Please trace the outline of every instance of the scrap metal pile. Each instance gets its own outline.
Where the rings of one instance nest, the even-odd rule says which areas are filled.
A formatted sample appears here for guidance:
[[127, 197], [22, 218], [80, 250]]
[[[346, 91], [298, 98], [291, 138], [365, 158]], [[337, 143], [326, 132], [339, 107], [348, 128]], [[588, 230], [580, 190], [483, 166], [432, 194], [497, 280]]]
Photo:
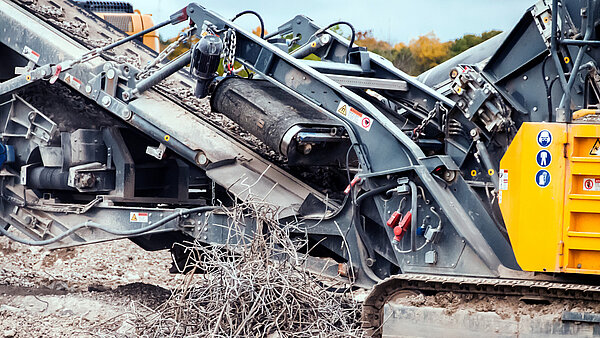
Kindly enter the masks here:
[[323, 277], [306, 271], [304, 257], [297, 252], [308, 243], [302, 240], [292, 241], [289, 236], [290, 226], [281, 229], [275, 219], [275, 209], [267, 205], [246, 207], [236, 207], [230, 218], [236, 220], [227, 231], [233, 234], [240, 230], [244, 217], [252, 216], [261, 220], [261, 225], [268, 235], [254, 237], [251, 242], [238, 242], [232, 235], [230, 244], [208, 247], [195, 243], [182, 244], [180, 248], [191, 254], [183, 269], [187, 274], [169, 300], [155, 309], [141, 308], [135, 321], [137, 333], [143, 336], [232, 336], [311, 337], [321, 335], [336, 337], [355, 337], [361, 335], [359, 319], [360, 307], [351, 290], [344, 285], [325, 285]]

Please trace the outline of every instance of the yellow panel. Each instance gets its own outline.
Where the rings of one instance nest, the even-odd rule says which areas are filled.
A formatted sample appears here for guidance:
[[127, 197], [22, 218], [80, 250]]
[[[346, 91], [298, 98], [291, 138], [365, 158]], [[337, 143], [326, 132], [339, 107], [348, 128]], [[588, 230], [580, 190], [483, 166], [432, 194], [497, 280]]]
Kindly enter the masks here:
[[[567, 195], [565, 201], [563, 233], [564, 251], [566, 266], [562, 267], [564, 272], [577, 273], [600, 274], [600, 157], [597, 153], [597, 143], [600, 136], [600, 125], [588, 124], [571, 124], [568, 130], [568, 139], [569, 145], [567, 153], [569, 163], [566, 169], [566, 180], [565, 189]], [[586, 190], [587, 180], [590, 184]]]
[[575, 272], [579, 272], [576, 270], [580, 270], [586, 273], [597, 273], [600, 269], [600, 251], [573, 250], [569, 250], [569, 259], [568, 264], [570, 271]]
[[[559, 271], [561, 263], [562, 243], [562, 224], [565, 187], [564, 182], [564, 177], [566, 162], [564, 156], [564, 145], [567, 140], [567, 129], [566, 124], [554, 123], [524, 123], [519, 130], [500, 163], [500, 170], [508, 170], [508, 187], [500, 187], [508, 189], [501, 190], [500, 206], [517, 261], [522, 269], [529, 271]], [[546, 150], [552, 155], [548, 167], [542, 168], [536, 159], [541, 150]], [[538, 143], [538, 136], [544, 129], [552, 135], [552, 142], [545, 148]], [[550, 175], [550, 183], [545, 186], [539, 186], [535, 176], [542, 170], [546, 170]]]

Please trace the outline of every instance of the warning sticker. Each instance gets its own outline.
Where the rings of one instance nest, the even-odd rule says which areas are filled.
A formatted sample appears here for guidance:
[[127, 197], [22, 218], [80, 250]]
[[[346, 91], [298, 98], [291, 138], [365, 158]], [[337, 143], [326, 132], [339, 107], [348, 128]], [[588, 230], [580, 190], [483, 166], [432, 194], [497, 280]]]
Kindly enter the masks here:
[[500, 169], [499, 172], [499, 189], [502, 190], [508, 190], [508, 170], [506, 169]]
[[40, 54], [31, 49], [30, 47], [26, 46], [25, 45], [23, 52], [24, 56], [35, 63], [37, 63], [40, 57]]
[[583, 190], [586, 191], [600, 191], [600, 178], [584, 178], [583, 183]]
[[589, 153], [589, 155], [596, 156], [600, 156], [600, 139], [596, 139], [596, 140]]
[[130, 212], [130, 222], [148, 223], [148, 213], [146, 212]]
[[65, 82], [70, 85], [74, 88], [78, 90], [80, 90], [82, 82], [80, 80], [69, 74], [68, 73], [65, 77]]
[[350, 120], [351, 122], [368, 131], [370, 130], [372, 123], [372, 119], [358, 111], [341, 100], [336, 111]]

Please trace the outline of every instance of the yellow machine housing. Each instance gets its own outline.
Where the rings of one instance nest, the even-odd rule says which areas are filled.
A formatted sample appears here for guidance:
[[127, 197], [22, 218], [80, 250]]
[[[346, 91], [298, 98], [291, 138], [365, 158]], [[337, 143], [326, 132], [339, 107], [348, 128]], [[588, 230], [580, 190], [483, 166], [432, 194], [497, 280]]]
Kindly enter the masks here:
[[[131, 35], [151, 27], [154, 25], [152, 18], [150, 14], [143, 14], [138, 10], [134, 10], [134, 13], [108, 13], [96, 12], [95, 14], [99, 16], [106, 21], [128, 34]], [[157, 32], [155, 31], [143, 35], [143, 43], [152, 49], [158, 52], [160, 51], [159, 37]]]
[[[532, 123], [523, 123], [500, 163], [500, 181], [499, 204], [516, 258], [521, 268], [528, 271], [600, 274], [600, 124]], [[551, 142], [547, 145], [548, 135], [551, 135]]]

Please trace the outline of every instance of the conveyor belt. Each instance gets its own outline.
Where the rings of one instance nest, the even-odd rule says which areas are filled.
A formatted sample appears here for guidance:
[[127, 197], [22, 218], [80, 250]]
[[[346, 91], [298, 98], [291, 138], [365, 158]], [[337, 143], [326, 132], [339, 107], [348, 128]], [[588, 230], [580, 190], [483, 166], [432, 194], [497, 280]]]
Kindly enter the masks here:
[[[206, 168], [207, 175], [218, 184], [226, 188], [242, 200], [257, 199], [282, 207], [282, 216], [294, 214], [295, 210], [310, 193], [322, 199], [322, 195], [264, 158], [245, 145], [254, 141], [247, 137], [240, 142], [220, 126], [231, 123], [205, 109], [193, 110], [206, 105], [204, 101], [198, 100], [191, 95], [191, 90], [195, 84], [194, 80], [179, 72], [160, 85], [158, 90], [149, 90], [138, 99], [131, 102], [131, 109], [134, 113], [195, 151], [202, 150], [211, 162], [223, 164], [216, 169]], [[124, 34], [98, 17], [78, 7], [67, 0], [41, 0], [32, 5], [27, 2], [0, 2], [0, 22], [5, 27], [0, 42], [21, 54], [25, 45], [42, 51], [38, 65], [59, 63], [64, 60], [78, 57], [90, 48], [123, 38]], [[155, 52], [138, 43], [128, 43], [108, 52], [105, 58], [131, 62], [135, 65], [145, 64], [155, 56]], [[76, 66], [70, 73], [75, 75], [85, 83], [91, 78], [90, 70], [106, 60], [95, 59], [87, 63]], [[256, 149], [261, 145], [254, 143]], [[86, 95], [81, 87], [80, 92]]]

